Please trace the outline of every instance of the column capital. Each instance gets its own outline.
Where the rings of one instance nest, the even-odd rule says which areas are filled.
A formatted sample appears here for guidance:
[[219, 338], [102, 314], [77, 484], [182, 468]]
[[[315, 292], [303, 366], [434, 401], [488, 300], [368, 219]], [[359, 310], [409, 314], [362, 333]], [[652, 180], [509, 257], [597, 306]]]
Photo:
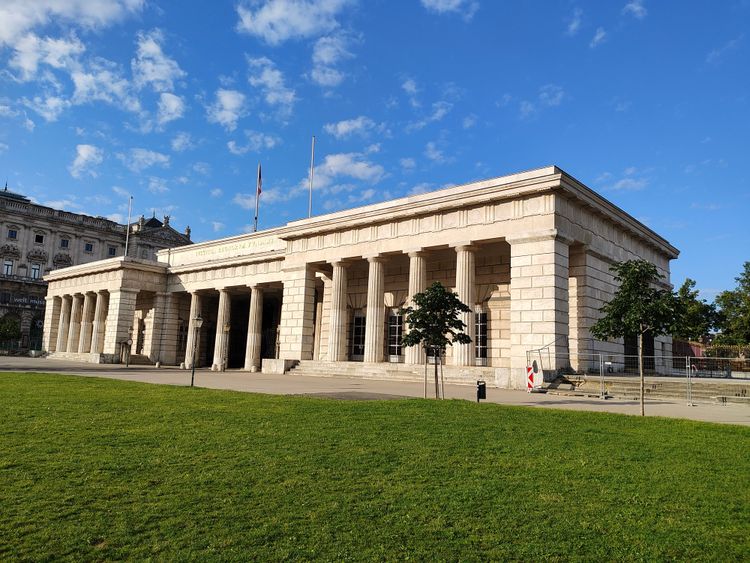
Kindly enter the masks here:
[[506, 237], [505, 241], [511, 244], [530, 243], [543, 241], [554, 240], [570, 245], [576, 242], [575, 240], [561, 233], [555, 229], [521, 236], [514, 236]]
[[374, 255], [371, 255], [363, 257], [367, 260], [368, 263], [383, 263], [385, 260], [385, 256], [378, 254]]
[[458, 242], [451, 245], [457, 253], [464, 251], [473, 252], [477, 251], [478, 247], [470, 241], [461, 241], [463, 242]]
[[351, 263], [352, 262], [349, 262], [344, 259], [337, 259], [332, 261], [331, 260], [330, 264], [335, 267], [347, 268]]
[[404, 253], [410, 258], [424, 257], [426, 254], [426, 250], [423, 248], [416, 248], [414, 249], [410, 249], [404, 250]]

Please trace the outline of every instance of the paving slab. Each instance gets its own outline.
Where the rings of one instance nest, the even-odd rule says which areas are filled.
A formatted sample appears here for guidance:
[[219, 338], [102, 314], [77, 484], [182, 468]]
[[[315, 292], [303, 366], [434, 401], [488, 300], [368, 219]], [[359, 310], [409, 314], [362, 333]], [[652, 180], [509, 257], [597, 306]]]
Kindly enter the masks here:
[[[345, 400], [376, 400], [424, 397], [424, 384], [415, 382], [385, 381], [344, 377], [317, 377], [293, 375], [273, 375], [235, 370], [213, 372], [207, 369], [197, 369], [195, 373], [195, 385], [199, 387], [282, 395], [303, 395]], [[82, 363], [56, 359], [3, 356], [0, 360], [0, 371], [60, 373], [83, 376], [108, 378], [148, 383], [186, 386], [190, 384], [191, 372], [173, 367], [131, 366]], [[605, 400], [594, 398], [535, 393], [531, 394], [522, 391], [487, 387], [487, 402], [534, 407], [617, 413], [637, 416], [639, 411], [638, 401], [612, 398]], [[680, 401], [646, 400], [646, 415], [750, 426], [750, 405], [702, 403], [691, 407]], [[445, 398], [475, 401], [476, 393], [474, 386], [445, 384]], [[432, 384], [427, 386], [428, 397], [434, 392]]]

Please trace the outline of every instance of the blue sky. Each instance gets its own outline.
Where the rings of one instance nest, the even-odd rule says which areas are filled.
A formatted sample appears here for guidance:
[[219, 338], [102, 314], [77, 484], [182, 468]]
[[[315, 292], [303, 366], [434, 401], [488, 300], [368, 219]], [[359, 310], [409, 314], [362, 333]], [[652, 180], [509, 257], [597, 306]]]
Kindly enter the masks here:
[[242, 233], [253, 224], [256, 167], [262, 161], [264, 182], [259, 225], [266, 229], [307, 215], [307, 178], [312, 134], [317, 136], [314, 215], [555, 163], [663, 235], [682, 252], [671, 268], [675, 285], [692, 276], [707, 299], [732, 286], [750, 252], [750, 177], [745, 171], [750, 155], [750, 0], [659, 2], [648, 0], [575, 1], [427, 0], [267, 0], [211, 3], [158, 0], [3, 0], [0, 4], [0, 173], [12, 188], [48, 205], [125, 221], [128, 194], [134, 195], [134, 214], [170, 214], [177, 229], [190, 225], [196, 241]]

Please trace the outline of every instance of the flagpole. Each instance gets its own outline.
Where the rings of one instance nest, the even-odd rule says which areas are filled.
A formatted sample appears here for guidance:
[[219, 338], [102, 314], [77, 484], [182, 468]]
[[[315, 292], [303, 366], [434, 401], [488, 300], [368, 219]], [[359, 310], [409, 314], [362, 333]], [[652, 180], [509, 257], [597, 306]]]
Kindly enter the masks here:
[[309, 199], [308, 214], [308, 218], [310, 218], [312, 213], [312, 193], [313, 189], [314, 167], [315, 141], [315, 137], [313, 134], [312, 138], [311, 157], [310, 171], [309, 182]]
[[258, 166], [258, 170], [256, 188], [255, 214], [253, 232], [257, 232], [258, 221], [259, 207], [259, 198], [261, 190], [261, 165], [259, 162]]
[[131, 214], [133, 197], [131, 194], [129, 197], [128, 215], [126, 235], [125, 248], [124, 256], [126, 259], [128, 254], [129, 236], [131, 228]]

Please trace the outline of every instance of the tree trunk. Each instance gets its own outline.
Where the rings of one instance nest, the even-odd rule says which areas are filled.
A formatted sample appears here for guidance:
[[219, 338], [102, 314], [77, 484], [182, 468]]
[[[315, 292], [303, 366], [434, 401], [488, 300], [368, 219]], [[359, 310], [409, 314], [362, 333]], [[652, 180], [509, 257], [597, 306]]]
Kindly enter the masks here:
[[439, 352], [437, 347], [434, 347], [433, 350], [434, 354], [433, 359], [434, 357], [434, 370], [435, 392], [435, 398], [438, 399], [440, 398], [439, 393], [439, 387], [438, 366], [438, 362], [439, 358], [438, 354]]
[[642, 329], [639, 333], [638, 347], [639, 361], [640, 387], [640, 415], [645, 417], [645, 379], [644, 372], [643, 349], [643, 332]]

